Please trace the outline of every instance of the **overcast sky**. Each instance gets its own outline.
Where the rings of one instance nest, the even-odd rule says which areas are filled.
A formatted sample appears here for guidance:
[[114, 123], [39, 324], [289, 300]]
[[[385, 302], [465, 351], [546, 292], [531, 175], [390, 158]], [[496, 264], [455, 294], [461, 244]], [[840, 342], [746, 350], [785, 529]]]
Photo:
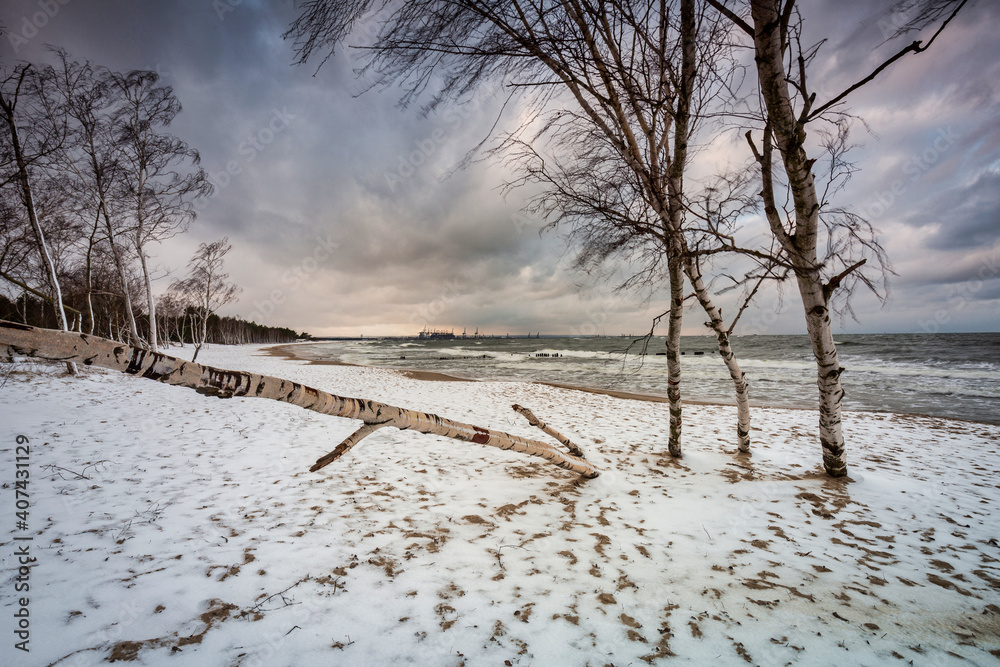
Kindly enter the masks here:
[[[613, 293], [613, 279], [575, 273], [564, 242], [554, 233], [539, 234], [542, 222], [519, 214], [525, 192], [503, 197], [497, 188], [506, 174], [495, 162], [455, 169], [467, 151], [487, 136], [503, 100], [487, 93], [467, 108], [446, 108], [423, 119], [415, 109], [398, 109], [398, 90], [364, 92], [369, 83], [356, 77], [350, 52], [341, 51], [317, 72], [315, 65], [293, 66], [292, 47], [280, 37], [297, 12], [288, 0], [175, 0], [160, 2], [65, 0], [4, 0], [0, 19], [10, 32], [0, 44], [2, 62], [46, 60], [45, 43], [65, 47], [71, 55], [116, 69], [155, 69], [184, 104], [172, 130], [199, 151], [217, 189], [187, 233], [154, 249], [163, 287], [179, 274], [197, 245], [228, 235], [233, 245], [227, 270], [245, 292], [226, 312], [319, 335], [414, 334], [424, 326], [494, 333], [640, 333], [666, 308], [663, 290], [650, 294]], [[965, 9], [927, 53], [906, 58], [851, 98], [850, 110], [868, 123], [852, 136], [861, 145], [850, 156], [861, 168], [839, 202], [867, 214], [879, 229], [896, 273], [887, 306], [865, 293], [854, 301], [859, 322], [847, 319], [836, 325], [843, 332], [1000, 331], [1000, 2], [980, 0]], [[887, 1], [805, 2], [803, 12], [811, 36], [829, 38], [811, 80], [821, 101], [862, 76], [901, 44], [878, 47], [893, 20]], [[798, 333], [805, 330], [797, 294], [792, 286], [780, 300], [775, 292], [764, 294], [744, 319], [744, 333]], [[702, 313], [690, 311], [684, 333], [704, 333]], [[722, 145], [735, 162], [745, 160], [745, 144]], [[733, 294], [719, 296], [727, 313]]]

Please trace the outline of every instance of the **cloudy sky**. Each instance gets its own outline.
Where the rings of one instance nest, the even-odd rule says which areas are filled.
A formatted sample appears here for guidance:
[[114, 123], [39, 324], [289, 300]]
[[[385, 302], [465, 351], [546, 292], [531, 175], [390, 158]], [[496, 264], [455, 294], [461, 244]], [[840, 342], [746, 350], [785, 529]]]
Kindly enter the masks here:
[[[413, 334], [424, 326], [496, 333], [639, 333], [666, 307], [663, 292], [614, 293], [614, 277], [575, 273], [564, 241], [554, 233], [539, 234], [543, 222], [519, 214], [525, 192], [504, 196], [496, 189], [506, 176], [500, 164], [480, 163], [456, 170], [466, 152], [488, 135], [503, 100], [487, 93], [467, 108], [446, 108], [425, 118], [412, 109], [398, 109], [398, 90], [373, 90], [355, 74], [351, 53], [342, 51], [324, 66], [293, 66], [292, 47], [280, 37], [297, 12], [290, 0], [173, 0], [166, 2], [71, 0], [4, 0], [0, 19], [10, 32], [0, 43], [1, 61], [46, 61], [45, 44], [63, 46], [73, 56], [117, 69], [154, 69], [174, 88], [184, 107], [172, 130], [199, 151], [217, 189], [189, 231], [154, 250], [161, 275], [178, 275], [197, 245], [228, 235], [234, 247], [227, 268], [244, 293], [226, 312], [319, 335]], [[862, 168], [838, 201], [866, 214], [879, 229], [896, 273], [887, 305], [864, 293], [854, 301], [859, 323], [848, 318], [837, 325], [844, 332], [1000, 331], [1000, 114], [1000, 4], [981, 0], [966, 8], [927, 53], [905, 59], [851, 98], [850, 109], [868, 124], [852, 137], [861, 145], [850, 156]], [[821, 100], [856, 80], [901, 45], [878, 46], [895, 20], [888, 1], [804, 2], [803, 13], [812, 38], [828, 38], [811, 79]], [[744, 320], [745, 332], [800, 333], [804, 325], [794, 288], [766, 294]], [[733, 162], [745, 160], [745, 144], [717, 142]], [[703, 333], [701, 314], [691, 311], [685, 333]], [[719, 296], [726, 308], [733, 294]]]

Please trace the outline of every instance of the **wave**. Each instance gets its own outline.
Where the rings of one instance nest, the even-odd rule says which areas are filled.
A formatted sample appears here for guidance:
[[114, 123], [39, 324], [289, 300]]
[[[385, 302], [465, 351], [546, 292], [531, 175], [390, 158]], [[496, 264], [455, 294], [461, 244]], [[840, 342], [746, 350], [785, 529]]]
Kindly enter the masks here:
[[[487, 380], [542, 381], [654, 394], [666, 392], [666, 359], [661, 346], [651, 347], [645, 356], [623, 355], [625, 344], [617, 340], [563, 338], [537, 341], [524, 339], [449, 341], [348, 341], [311, 346], [309, 358], [337, 358], [347, 363], [428, 370]], [[854, 410], [909, 412], [990, 422], [998, 422], [995, 407], [1000, 396], [1000, 365], [989, 355], [972, 354], [949, 363], [947, 357], [960, 351], [924, 343], [902, 350], [881, 340], [877, 346], [866, 341], [846, 348], [840, 359], [845, 369], [845, 407]], [[738, 354], [738, 361], [748, 377], [753, 401], [772, 406], [811, 406], [816, 392], [816, 365], [808, 345], [791, 344], [799, 341], [772, 338]], [[712, 343], [698, 340], [684, 347], [681, 359], [686, 394], [690, 399], [730, 402], [732, 383]]]
[[852, 372], [865, 372], [875, 374], [914, 377], [920, 377], [924, 376], [945, 379], [950, 378], [972, 380], [981, 380], [994, 381], [1000, 383], [1000, 371], [969, 370], [958, 368], [939, 368], [924, 366], [885, 365], [874, 366], [842, 364], [848, 374]]
[[947, 391], [943, 391], [925, 390], [920, 393], [926, 396], [957, 397], [991, 399], [1000, 398], [1000, 391], [991, 391], [982, 389], [962, 387], [954, 387]]

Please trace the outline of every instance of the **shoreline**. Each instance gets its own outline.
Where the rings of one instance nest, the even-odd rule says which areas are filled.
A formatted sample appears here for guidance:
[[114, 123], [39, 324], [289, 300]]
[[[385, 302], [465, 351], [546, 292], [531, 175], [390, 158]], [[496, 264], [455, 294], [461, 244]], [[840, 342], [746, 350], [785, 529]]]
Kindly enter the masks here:
[[[276, 344], [261, 349], [270, 355], [296, 361], [303, 361], [316, 365], [346, 366], [360, 368], [375, 368], [397, 372], [410, 379], [431, 382], [486, 382], [491, 381], [504, 382], [504, 380], [486, 380], [464, 377], [431, 371], [384, 366], [371, 366], [331, 360], [317, 360], [295, 354], [290, 348], [297, 346], [310, 344], [310, 342]], [[633, 400], [651, 403], [669, 403], [669, 398], [661, 395], [580, 386], [540, 380], [506, 380], [506, 382], [520, 382], [613, 397], [625, 400]], [[889, 415], [910, 418], [919, 418], [950, 421], [987, 426], [997, 426], [991, 422], [953, 417], [945, 417], [920, 413], [865, 410], [852, 410], [844, 409], [844, 413], [854, 413], [868, 415]], [[817, 411], [815, 407], [775, 406], [756, 404], [751, 400], [751, 409], [787, 410], [792, 411]], [[736, 404], [684, 398], [681, 404], [692, 405], [736, 408]]]
[[262, 349], [270, 355], [297, 361], [305, 361], [313, 365], [325, 365], [364, 368], [377, 368], [385, 370], [391, 370], [399, 372], [405, 376], [415, 380], [439, 382], [479, 382], [480, 380], [427, 371], [412, 369], [404, 369], [392, 367], [368, 366], [343, 362], [336, 360], [319, 360], [297, 355], [286, 349], [303, 343], [292, 343], [290, 344], [282, 344]]
[[[504, 381], [502, 380], [486, 380], [463, 377], [430, 371], [383, 366], [370, 366], [348, 363], [335, 360], [318, 360], [300, 356], [287, 349], [302, 343], [290, 343], [266, 348], [263, 350], [274, 356], [278, 356], [297, 361], [305, 361], [311, 364], [357, 367], [362, 368], [376, 368], [398, 372], [411, 379], [436, 382], [471, 382]], [[548, 386], [561, 389], [608, 396], [626, 400], [635, 400], [656, 403], [669, 403], [668, 397], [659, 395], [591, 387], [585, 387], [562, 383], [538, 380], [507, 380], [509, 381]], [[727, 407], [736, 407], [735, 404], [721, 403], [701, 400], [683, 399], [683, 403], [695, 405], [707, 405]], [[810, 408], [786, 408], [798, 410], [807, 410]]]

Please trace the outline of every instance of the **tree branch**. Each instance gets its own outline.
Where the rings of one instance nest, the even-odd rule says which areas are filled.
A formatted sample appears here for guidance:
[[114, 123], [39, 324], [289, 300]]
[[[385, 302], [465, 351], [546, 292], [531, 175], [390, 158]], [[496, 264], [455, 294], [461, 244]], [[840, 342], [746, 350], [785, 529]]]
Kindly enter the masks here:
[[707, 0], [707, 3], [728, 18], [742, 30], [752, 38], [755, 37], [755, 29], [735, 13], [717, 0]]
[[526, 418], [531, 425], [536, 427], [557, 440], [567, 447], [572, 455], [584, 459], [585, 455], [581, 448], [567, 438], [545, 423], [540, 420], [528, 409], [515, 403], [511, 408]]
[[[29, 292], [41, 298], [54, 305], [56, 303], [54, 298], [39, 291], [31, 287], [3, 271], [0, 269], [0, 277], [1, 277]], [[64, 303], [63, 306], [65, 309], [73, 312], [82, 315], [81, 311], [69, 306]]]
[[[969, 0], [963, 0], [960, 4], [942, 24], [926, 44], [922, 46], [921, 40], [916, 40], [885, 61], [867, 76], [851, 86], [831, 100], [812, 111], [807, 118], [806, 122], [810, 121], [845, 98], [855, 90], [865, 85], [874, 79], [884, 70], [892, 64], [910, 52], [919, 53], [927, 50], [939, 35]], [[711, 4], [714, 0], [708, 0]]]
[[830, 279], [823, 287], [824, 296], [828, 299], [830, 295], [834, 292], [843, 280], [845, 278], [851, 273], [862, 266], [867, 262], [867, 258], [864, 258], [847, 268], [839, 274]]
[[333, 451], [318, 459], [310, 468], [310, 472], [315, 472], [338, 459], [345, 454], [367, 436], [385, 426], [387, 424], [374, 424], [366, 423], [339, 444]]

